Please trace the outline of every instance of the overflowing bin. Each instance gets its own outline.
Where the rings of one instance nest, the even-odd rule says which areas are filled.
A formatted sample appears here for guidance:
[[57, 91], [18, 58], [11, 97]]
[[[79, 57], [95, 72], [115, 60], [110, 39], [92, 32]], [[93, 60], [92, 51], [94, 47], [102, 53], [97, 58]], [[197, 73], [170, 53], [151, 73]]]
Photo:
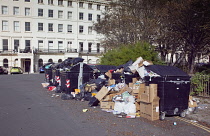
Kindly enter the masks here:
[[[89, 65], [85, 64], [83, 64], [82, 68], [82, 72], [80, 67], [81, 63], [77, 63], [76, 65], [72, 66], [72, 68], [67, 71], [63, 71], [61, 74], [61, 91], [68, 94], [72, 92], [74, 92], [75, 89], [78, 89], [79, 82], [83, 83], [87, 82], [91, 79], [93, 79], [93, 70]], [[81, 81], [80, 81], [80, 77], [83, 80]]]
[[153, 83], [158, 85], [158, 95], [160, 98], [159, 106], [160, 115], [160, 119], [163, 120], [164, 119], [166, 115], [180, 115], [181, 117], [185, 117], [186, 113], [187, 108], [188, 110], [188, 102], [190, 90], [190, 76], [179, 68], [171, 66], [155, 65], [152, 65], [145, 67], [146, 70], [149, 75], [145, 76], [145, 80], [146, 84], [150, 84]]
[[[96, 76], [94, 77], [97, 78], [101, 75], [105, 75], [106, 77], [105, 73], [110, 70], [114, 70], [116, 67], [117, 66], [109, 65], [97, 65], [95, 66], [98, 71], [98, 72], [95, 73]], [[107, 76], [106, 78], [108, 78]]]

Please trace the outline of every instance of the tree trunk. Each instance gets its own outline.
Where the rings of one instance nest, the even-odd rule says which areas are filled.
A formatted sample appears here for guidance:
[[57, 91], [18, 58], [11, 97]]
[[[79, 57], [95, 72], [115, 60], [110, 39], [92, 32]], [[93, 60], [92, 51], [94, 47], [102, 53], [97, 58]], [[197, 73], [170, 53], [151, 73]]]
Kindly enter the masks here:
[[195, 62], [195, 53], [193, 49], [191, 50], [188, 60], [189, 58], [189, 74], [193, 74], [194, 70]]

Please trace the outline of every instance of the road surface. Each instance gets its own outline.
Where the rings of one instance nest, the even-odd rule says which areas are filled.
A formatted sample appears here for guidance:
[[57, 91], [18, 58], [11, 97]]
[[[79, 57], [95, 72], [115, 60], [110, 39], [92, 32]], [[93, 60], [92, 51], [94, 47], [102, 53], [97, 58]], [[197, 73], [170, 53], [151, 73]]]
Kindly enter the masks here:
[[[98, 107], [88, 107], [88, 101], [65, 100], [61, 100], [60, 95], [62, 95], [49, 91], [42, 87], [41, 83], [44, 82], [44, 74], [21, 74], [19, 75], [0, 75], [0, 136], [178, 136], [176, 135], [183, 136], [205, 136], [210, 135], [208, 131], [204, 130], [201, 126], [196, 126], [191, 124], [176, 117], [168, 117], [163, 121], [150, 121], [143, 118], [142, 117], [133, 119], [119, 118], [111, 113], [104, 112]], [[83, 112], [83, 109], [87, 109], [87, 112]], [[173, 125], [175, 121], [177, 125]]]

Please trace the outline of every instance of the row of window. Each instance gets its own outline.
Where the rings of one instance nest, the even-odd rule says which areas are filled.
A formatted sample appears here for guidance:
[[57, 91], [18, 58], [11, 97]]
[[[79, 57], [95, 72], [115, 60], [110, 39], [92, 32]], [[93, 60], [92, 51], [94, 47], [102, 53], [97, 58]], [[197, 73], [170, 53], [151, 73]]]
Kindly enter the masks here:
[[[19, 15], [19, 9], [20, 11], [19, 7], [13, 7], [13, 15]], [[53, 18], [54, 16], [54, 10], [50, 9], [48, 11], [48, 16], [49, 18]], [[39, 17], [43, 17], [44, 15], [44, 10], [40, 8], [38, 10], [38, 15]], [[8, 14], [8, 11], [7, 6], [2, 6], [2, 14]], [[25, 16], [30, 16], [31, 14], [30, 8], [25, 8]], [[64, 18], [64, 12], [61, 10], [59, 10], [58, 13], [58, 18]], [[67, 14], [67, 19], [72, 19], [73, 14], [72, 11], [68, 11]], [[94, 20], [93, 19], [93, 14], [89, 13], [88, 12], [88, 16], [87, 20], [90, 21]], [[79, 20], [84, 20], [84, 14], [83, 12], [79, 12]], [[100, 21], [100, 15], [97, 15], [96, 19], [98, 20], [96, 21]]]
[[[67, 0], [67, 7], [72, 7], [73, 5], [73, 1], [71, 0]], [[58, 6], [64, 6], [64, 0], [58, 0], [57, 3]], [[79, 2], [79, 8], [84, 8], [84, 2]], [[92, 3], [88, 3], [88, 9], [93, 9], [93, 4]], [[54, 1], [52, 0], [48, 0], [48, 5], [54, 5]], [[101, 10], [101, 5], [99, 4], [97, 4], [96, 7], [97, 10]], [[38, 0], [38, 4], [44, 4], [44, 0]], [[105, 10], [108, 10], [108, 6], [105, 6]], [[30, 2], [30, 0], [27, 1], [25, 0], [25, 2]], [[20, 1], [18, 0], [12, 0], [15, 1]]]
[[[19, 21], [14, 21], [13, 24], [13, 28], [14, 32], [18, 32], [22, 31], [19, 29], [21, 28], [20, 23]], [[9, 22], [7, 20], [3, 20], [2, 23], [2, 31], [9, 31]], [[31, 22], [25, 22], [25, 29], [26, 33], [27, 31], [31, 31]], [[48, 23], [48, 32], [54, 32], [54, 23]], [[73, 33], [73, 26], [68, 24], [66, 27], [66, 32], [69, 33]], [[62, 24], [58, 24], [57, 27], [58, 32], [65, 32], [64, 29], [64, 25]], [[38, 23], [38, 29], [36, 30], [40, 31], [44, 31], [44, 23]], [[79, 25], [79, 32], [80, 34], [84, 33], [84, 27], [83, 25]], [[92, 26], [88, 26], [88, 34], [92, 34], [93, 28]]]
[[[63, 41], [58, 41], [58, 44], [55, 46], [58, 48], [55, 48], [54, 41], [50, 40], [48, 42], [48, 47], [46, 48], [50, 49], [64, 49]], [[9, 50], [8, 49], [8, 39], [2, 39], [3, 51]], [[45, 48], [44, 45], [44, 41], [42, 40], [38, 40], [38, 49], [43, 49]], [[31, 41], [29, 40], [25, 40], [25, 49], [31, 49]], [[17, 51], [19, 46], [19, 41], [20, 40], [16, 39], [14, 41], [14, 50]], [[79, 51], [82, 52], [84, 51], [84, 44], [83, 42], [79, 42]], [[72, 50], [73, 48], [71, 47], [72, 43], [73, 42], [69, 41], [67, 43], [67, 48], [68, 50]], [[88, 45], [88, 52], [92, 52], [92, 42], [89, 42]], [[96, 52], [100, 52], [100, 43], [97, 43]]]

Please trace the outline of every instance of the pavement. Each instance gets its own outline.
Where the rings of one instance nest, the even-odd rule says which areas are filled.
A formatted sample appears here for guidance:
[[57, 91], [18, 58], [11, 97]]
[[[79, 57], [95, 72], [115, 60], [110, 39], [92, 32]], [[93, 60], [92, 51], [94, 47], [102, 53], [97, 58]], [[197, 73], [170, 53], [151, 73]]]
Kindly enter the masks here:
[[191, 110], [194, 110], [194, 108], [190, 109], [190, 107], [188, 110], [186, 118], [187, 118], [193, 121], [194, 122], [198, 122], [209, 127], [210, 127], [210, 98], [198, 97], [193, 97], [193, 100], [194, 98], [197, 102], [198, 106], [196, 111], [195, 113]]

